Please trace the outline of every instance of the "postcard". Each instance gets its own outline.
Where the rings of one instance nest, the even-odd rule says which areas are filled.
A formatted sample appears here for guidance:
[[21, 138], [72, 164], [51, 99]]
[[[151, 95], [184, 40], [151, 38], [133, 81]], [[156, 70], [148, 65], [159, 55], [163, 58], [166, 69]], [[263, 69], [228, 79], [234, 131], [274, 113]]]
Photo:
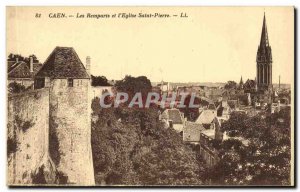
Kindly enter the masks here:
[[294, 7], [161, 7], [131, 6], [108, 7], [10, 6], [6, 8], [7, 114], [7, 186], [28, 186], [57, 187], [61, 186], [130, 187], [237, 187], [266, 187], [271, 186], [286, 187], [295, 186], [294, 94], [295, 30], [294, 22], [295, 12]]

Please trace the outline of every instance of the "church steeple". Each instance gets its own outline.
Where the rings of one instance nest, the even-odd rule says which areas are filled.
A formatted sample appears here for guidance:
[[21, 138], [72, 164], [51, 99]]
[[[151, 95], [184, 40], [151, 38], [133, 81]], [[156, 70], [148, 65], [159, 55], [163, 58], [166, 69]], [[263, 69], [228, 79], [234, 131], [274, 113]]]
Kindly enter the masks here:
[[240, 84], [243, 84], [243, 80], [241, 75]]
[[272, 87], [272, 52], [268, 36], [266, 18], [265, 13], [264, 13], [262, 29], [261, 34], [260, 43], [258, 47], [256, 60], [257, 62], [257, 85], [260, 90], [266, 90]]
[[242, 89], [243, 89], [243, 85], [244, 85], [242, 77], [242, 75], [239, 83], [239, 88]]
[[263, 23], [261, 35], [260, 47], [268, 47], [269, 45], [268, 35], [267, 28], [265, 13], [264, 14]]

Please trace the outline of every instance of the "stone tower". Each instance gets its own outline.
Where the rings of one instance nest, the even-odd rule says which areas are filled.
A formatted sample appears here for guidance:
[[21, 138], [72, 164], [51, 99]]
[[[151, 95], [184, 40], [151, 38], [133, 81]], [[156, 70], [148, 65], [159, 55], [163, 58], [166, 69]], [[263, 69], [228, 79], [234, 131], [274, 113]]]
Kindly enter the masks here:
[[264, 14], [260, 43], [258, 47], [256, 60], [257, 62], [257, 82], [258, 90], [260, 91], [264, 91], [272, 89], [272, 52], [268, 37], [266, 19]]
[[35, 78], [35, 90], [44, 87], [49, 87], [49, 151], [51, 157], [62, 177], [67, 178], [67, 183], [77, 185], [95, 185], [94, 176], [93, 163], [91, 147], [91, 122], [90, 111], [91, 105], [89, 97], [90, 81], [90, 77], [74, 49], [70, 47], [56, 47], [47, 59], [38, 73]]

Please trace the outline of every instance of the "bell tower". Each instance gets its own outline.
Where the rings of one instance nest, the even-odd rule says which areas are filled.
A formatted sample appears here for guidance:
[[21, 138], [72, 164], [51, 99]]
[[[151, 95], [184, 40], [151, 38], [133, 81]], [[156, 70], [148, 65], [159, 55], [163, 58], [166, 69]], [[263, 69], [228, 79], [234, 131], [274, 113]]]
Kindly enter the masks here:
[[265, 14], [264, 14], [262, 30], [261, 35], [260, 43], [258, 47], [256, 60], [257, 64], [257, 82], [258, 90], [261, 91], [266, 91], [272, 89], [272, 52], [268, 37], [266, 19]]

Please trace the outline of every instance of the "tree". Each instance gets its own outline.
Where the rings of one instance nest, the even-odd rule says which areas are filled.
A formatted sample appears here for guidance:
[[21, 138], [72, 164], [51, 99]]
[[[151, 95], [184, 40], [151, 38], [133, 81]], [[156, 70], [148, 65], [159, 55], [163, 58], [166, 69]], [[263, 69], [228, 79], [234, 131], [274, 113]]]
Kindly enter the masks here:
[[25, 86], [18, 83], [14, 81], [15, 82], [13, 82], [8, 85], [8, 89], [9, 93], [20, 93], [25, 91], [26, 90]]
[[144, 76], [134, 77], [126, 75], [124, 79], [116, 82], [115, 86], [117, 90], [121, 92], [125, 92], [129, 94], [129, 98], [135, 94], [135, 93], [140, 92], [142, 93], [142, 96], [147, 96], [148, 92], [150, 92], [152, 89], [151, 81], [146, 77]]
[[234, 81], [228, 81], [226, 85], [223, 87], [226, 89], [236, 89], [237, 87], [237, 83]]
[[231, 134], [230, 136], [246, 139], [248, 140], [248, 144], [242, 144], [239, 140], [233, 139], [223, 141], [218, 147], [220, 160], [216, 167], [209, 170], [211, 174], [207, 177], [212, 180], [213, 183], [217, 184], [221, 183], [231, 185], [290, 185], [290, 172], [291, 166], [290, 162], [291, 158], [290, 133], [290, 109], [282, 109], [279, 113], [269, 114], [265, 119], [260, 116], [250, 117], [241, 113], [233, 113], [228, 121], [222, 124], [222, 130]]
[[104, 76], [95, 76], [91, 75], [92, 82], [92, 86], [111, 86], [108, 82], [107, 78]]
[[30, 57], [26, 57], [25, 56], [24, 61], [29, 64], [30, 62], [30, 58], [34, 59], [33, 60], [33, 63], [39, 63], [39, 61], [37, 57], [35, 56], [37, 55], [32, 54], [30, 55], [28, 56]]
[[146, 99], [148, 95], [149, 92], [152, 91], [152, 87], [151, 82], [147, 77], [143, 76], [135, 77], [129, 76], [125, 76], [125, 78], [121, 80], [116, 82], [115, 86], [117, 91], [120, 92], [127, 93], [128, 95], [128, 101], [124, 104], [122, 105], [127, 105], [132, 99], [136, 93], [141, 93], [143, 106], [145, 106]]
[[16, 61], [17, 57], [18, 59], [18, 61], [23, 61], [29, 64], [30, 62], [30, 57], [32, 57], [33, 58], [33, 62], [36, 63], [40, 62], [39, 61], [37, 57], [35, 57], [37, 56], [33, 54], [29, 55], [29, 57], [23, 57], [22, 55], [10, 53], [7, 60], [10, 61]]
[[[98, 121], [92, 124], [92, 146], [95, 176], [97, 184], [104, 183], [112, 185], [121, 185], [125, 184], [130, 185], [182, 185], [203, 184], [199, 174], [203, 171], [203, 163], [198, 161], [196, 154], [189, 146], [184, 145], [182, 138], [174, 129], [165, 129], [162, 124], [158, 119], [158, 110], [154, 105], [147, 109], [131, 108], [100, 108], [99, 101], [97, 97], [92, 103], [93, 115], [98, 115]], [[145, 94], [151, 91], [151, 82], [145, 77], [133, 77], [127, 76], [121, 81], [117, 82], [116, 86], [118, 91], [125, 91], [130, 94], [137, 92], [141, 92]]]

